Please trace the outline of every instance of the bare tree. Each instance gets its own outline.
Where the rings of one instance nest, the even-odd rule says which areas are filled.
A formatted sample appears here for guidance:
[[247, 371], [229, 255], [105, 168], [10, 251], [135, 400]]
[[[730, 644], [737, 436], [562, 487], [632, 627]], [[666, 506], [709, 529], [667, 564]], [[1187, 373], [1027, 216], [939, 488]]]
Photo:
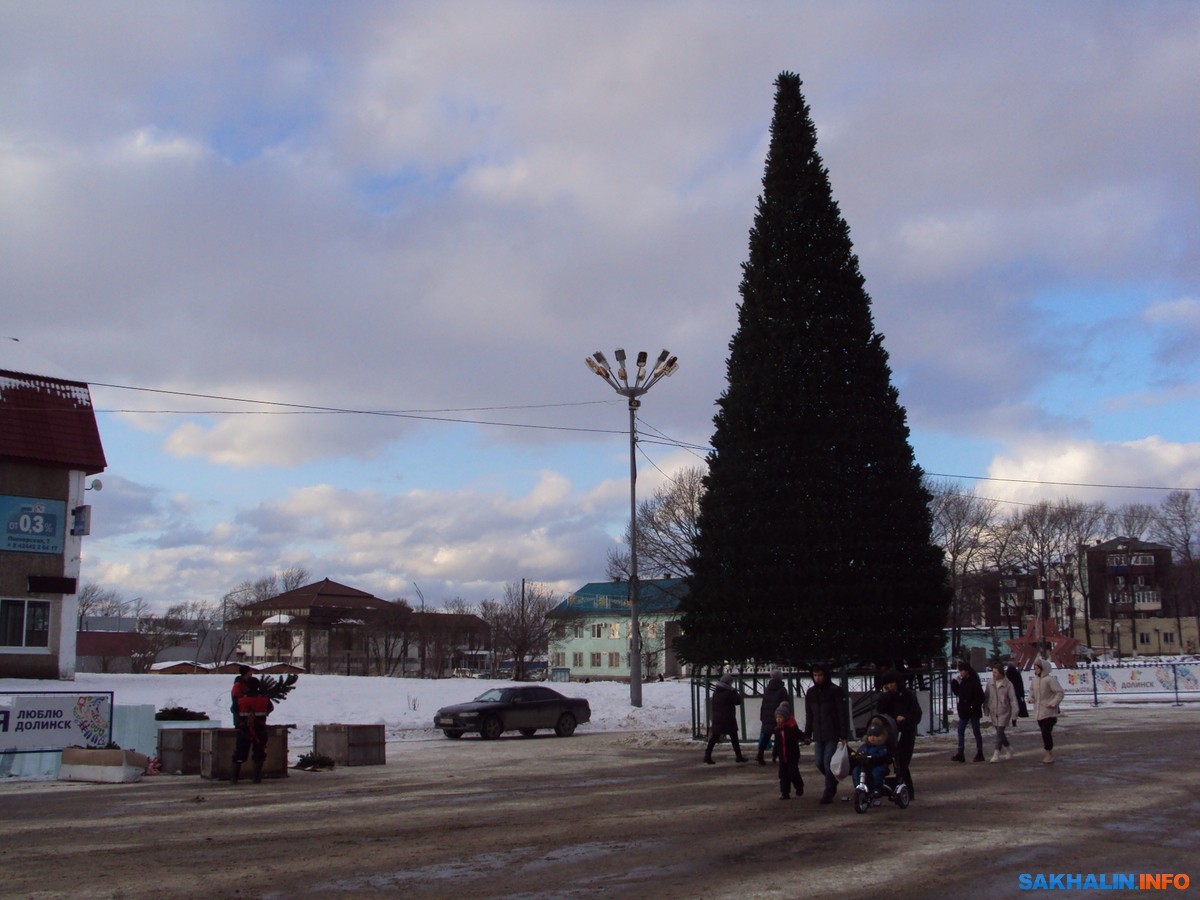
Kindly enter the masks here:
[[1123, 505], [1108, 512], [1105, 521], [1105, 529], [1112, 537], [1125, 537], [1142, 541], [1149, 532], [1157, 519], [1157, 511], [1152, 505], [1131, 503]]
[[85, 616], [128, 616], [133, 601], [125, 599], [120, 592], [111, 588], [105, 588], [98, 584], [89, 582], [77, 593], [78, 614], [81, 618]]
[[996, 520], [996, 501], [979, 497], [963, 488], [961, 484], [949, 481], [935, 482], [927, 481], [927, 487], [931, 494], [931, 510], [933, 521], [932, 538], [944, 551], [953, 589], [950, 626], [952, 654], [959, 655], [962, 625], [984, 620], [982, 597], [977, 589], [969, 595], [970, 575], [979, 571], [984, 566], [988, 535]]
[[505, 605], [500, 601], [489, 599], [480, 603], [478, 614], [487, 626], [491, 635], [492, 652], [492, 676], [496, 675], [499, 661], [512, 657], [512, 649], [507, 631], [503, 626], [503, 621], [505, 617]]
[[444, 603], [444, 610], [449, 613], [468, 615], [477, 614], [477, 609], [475, 605], [470, 603], [461, 597], [457, 597]]
[[504, 597], [502, 601], [488, 600], [481, 605], [481, 616], [491, 629], [494, 648], [499, 659], [502, 652], [513, 659], [513, 678], [520, 681], [524, 678], [530, 661], [548, 652], [550, 641], [561, 637], [565, 627], [562, 621], [550, 618], [549, 614], [561, 600], [549, 586], [538, 583], [527, 583], [523, 580], [520, 584], [506, 584]]
[[278, 593], [285, 593], [300, 587], [310, 581], [310, 572], [302, 566], [291, 566], [276, 573], [275, 578], [278, 584]]
[[1177, 572], [1175, 579], [1177, 629], [1182, 641], [1182, 614], [1194, 615], [1200, 628], [1200, 492], [1173, 491], [1163, 500], [1153, 525], [1153, 534], [1156, 540], [1171, 548]]
[[[656, 489], [652, 497], [640, 502], [637, 514], [637, 538], [639, 577], [660, 578], [690, 574], [690, 560], [694, 553], [700, 499], [703, 494], [703, 468], [689, 467], [678, 473], [672, 480]], [[623, 547], [609, 549], [606, 572], [610, 579], [627, 581], [630, 573], [630, 529], [627, 524]]]
[[391, 608], [373, 614], [366, 623], [365, 632], [366, 645], [371, 667], [378, 676], [393, 676], [398, 668], [403, 676], [403, 667], [410, 645], [410, 625], [412, 609], [404, 598], [391, 601]]
[[222, 628], [229, 632], [222, 640], [219, 662], [227, 662], [234, 657], [238, 646], [246, 640], [250, 632], [248, 627], [230, 629], [230, 624], [239, 621], [251, 621], [244, 614], [246, 607], [302, 586], [310, 580], [308, 569], [298, 566], [293, 566], [281, 570], [271, 575], [253, 579], [246, 579], [224, 594], [219, 606]]
[[[1068, 623], [1069, 633], [1074, 635], [1074, 602], [1077, 592], [1087, 583], [1087, 568], [1086, 547], [1090, 542], [1099, 538], [1109, 511], [1104, 503], [1086, 503], [1066, 500], [1061, 502], [1059, 516], [1063, 533], [1063, 544], [1067, 551], [1063, 564], [1063, 574], [1069, 606]], [[1091, 622], [1089, 604], [1086, 597], [1081, 597], [1084, 620], [1086, 644], [1091, 645]]]

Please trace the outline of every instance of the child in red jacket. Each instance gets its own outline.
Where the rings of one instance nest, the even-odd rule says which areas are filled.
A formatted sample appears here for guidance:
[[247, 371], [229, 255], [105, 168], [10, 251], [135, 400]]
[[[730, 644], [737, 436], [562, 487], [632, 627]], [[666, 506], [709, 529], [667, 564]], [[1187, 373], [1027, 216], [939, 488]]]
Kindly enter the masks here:
[[774, 745], [773, 756], [778, 765], [781, 799], [785, 800], [790, 799], [790, 790], [794, 786], [797, 797], [804, 795], [804, 784], [799, 769], [799, 761], [801, 733], [788, 703], [781, 703], [775, 713]]

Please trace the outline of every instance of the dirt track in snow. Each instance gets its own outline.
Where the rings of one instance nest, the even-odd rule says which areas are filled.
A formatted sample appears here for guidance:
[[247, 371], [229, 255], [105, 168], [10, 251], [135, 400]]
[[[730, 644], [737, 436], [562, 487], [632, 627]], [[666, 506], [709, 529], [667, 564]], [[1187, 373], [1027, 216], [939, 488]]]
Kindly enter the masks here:
[[410, 741], [389, 745], [387, 766], [343, 768], [236, 786], [183, 776], [157, 776], [129, 786], [17, 781], [0, 786], [0, 896], [33, 898], [572, 897], [738, 898], [845, 897], [1008, 897], [1021, 895], [1018, 874], [1184, 872], [1194, 880], [1190, 894], [1200, 893], [1196, 840], [1200, 826], [1200, 703], [1180, 708], [1164, 705], [1074, 710], [1057, 728], [1059, 763], [1043, 767], [1035, 726], [1024, 720], [1013, 736], [1018, 758], [1005, 764], [952, 764], [953, 737], [922, 738], [913, 767], [919, 798], [905, 811], [888, 804], [858, 816], [846, 802], [817, 806], [820, 780], [806, 751], [802, 769], [809, 791], [802, 799], [780, 802], [773, 768], [734, 764], [728, 744], [717, 749], [717, 766], [701, 765], [702, 748], [678, 734], [588, 734], [586, 725], [570, 740], [552, 737]]

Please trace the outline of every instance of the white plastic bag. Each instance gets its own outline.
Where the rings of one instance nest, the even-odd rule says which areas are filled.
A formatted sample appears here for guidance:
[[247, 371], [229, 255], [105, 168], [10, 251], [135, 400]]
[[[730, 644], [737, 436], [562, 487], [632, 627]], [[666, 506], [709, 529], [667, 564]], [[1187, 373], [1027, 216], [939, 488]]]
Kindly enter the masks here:
[[830, 766], [830, 773], [839, 781], [846, 777], [850, 772], [852, 767], [848, 745], [843, 743], [838, 746], [831, 759]]

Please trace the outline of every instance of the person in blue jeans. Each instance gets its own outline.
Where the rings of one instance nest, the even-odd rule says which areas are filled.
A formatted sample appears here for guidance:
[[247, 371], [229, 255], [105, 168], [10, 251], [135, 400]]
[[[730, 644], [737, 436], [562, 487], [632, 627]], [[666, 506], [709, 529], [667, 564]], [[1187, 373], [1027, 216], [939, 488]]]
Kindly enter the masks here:
[[957, 729], [958, 745], [957, 752], [952, 757], [952, 761], [965, 762], [965, 735], [968, 725], [972, 728], [976, 746], [975, 762], [984, 762], [983, 740], [980, 726], [985, 697], [980, 677], [970, 665], [964, 661], [959, 663], [958, 673], [951, 681], [951, 690], [957, 699], [958, 725]]
[[836, 794], [838, 781], [831, 772], [831, 760], [839, 744], [845, 744], [849, 737], [849, 713], [845, 692], [829, 679], [828, 668], [823, 664], [817, 664], [812, 667], [813, 686], [805, 693], [805, 738], [814, 743], [814, 759], [817, 769], [825, 775], [825, 787], [819, 803], [823, 805], [830, 804]]

